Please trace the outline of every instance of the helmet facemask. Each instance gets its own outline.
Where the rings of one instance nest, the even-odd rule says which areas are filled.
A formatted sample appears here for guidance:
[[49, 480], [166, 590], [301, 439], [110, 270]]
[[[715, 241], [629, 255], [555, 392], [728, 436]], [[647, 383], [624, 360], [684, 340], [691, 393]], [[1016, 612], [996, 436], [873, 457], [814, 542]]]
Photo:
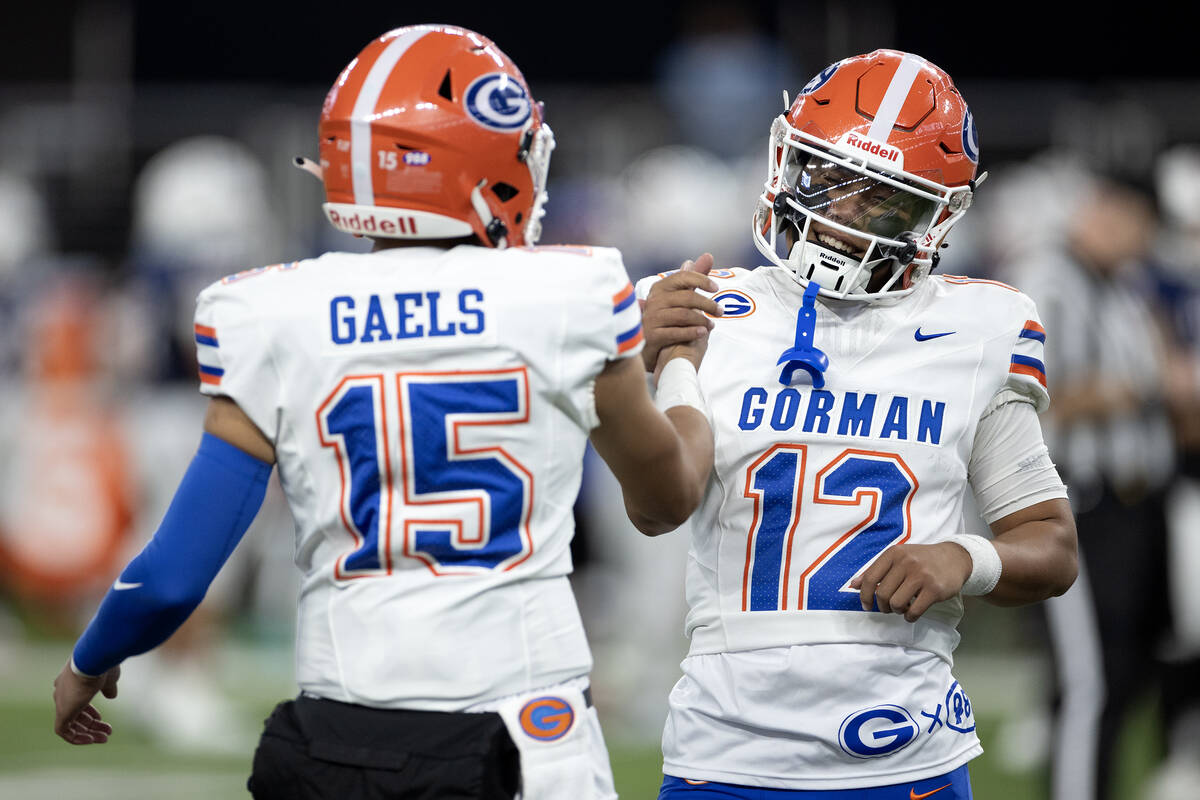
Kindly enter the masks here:
[[546, 213], [544, 206], [548, 199], [546, 188], [551, 154], [556, 145], [554, 136], [548, 124], [542, 123], [535, 128], [531, 125], [522, 141], [528, 142], [528, 146], [523, 146], [518, 157], [526, 163], [530, 170], [535, 196], [525, 225], [524, 238], [526, 245], [532, 246], [540, 239], [542, 228], [542, 219]]
[[869, 160], [795, 129], [781, 115], [771, 129], [769, 174], [756, 211], [753, 235], [758, 249], [775, 264], [789, 268], [803, 286], [814, 280], [821, 286], [821, 295], [845, 299], [872, 300], [899, 296], [911, 290], [913, 279], [929, 271], [936, 262], [936, 248], [969, 204], [970, 187], [947, 187], [899, 169], [884, 170]]

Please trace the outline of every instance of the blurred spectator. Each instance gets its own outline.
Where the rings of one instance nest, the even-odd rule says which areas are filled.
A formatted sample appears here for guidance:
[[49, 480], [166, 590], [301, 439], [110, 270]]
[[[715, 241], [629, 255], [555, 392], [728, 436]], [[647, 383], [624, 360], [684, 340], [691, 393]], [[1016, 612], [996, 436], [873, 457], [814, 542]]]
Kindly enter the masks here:
[[141, 335], [133, 341], [125, 340], [130, 370], [143, 369], [142, 378], [191, 380], [195, 377], [192, 314], [197, 293], [214, 280], [253, 266], [286, 260], [283, 236], [270, 197], [266, 171], [251, 151], [235, 140], [214, 136], [200, 136], [178, 141], [154, 155], [139, 174], [134, 189], [134, 219], [130, 259], [133, 278], [130, 297], [140, 300], [140, 307], [129, 311], [147, 322], [126, 332]]
[[1165, 590], [1166, 552], [1165, 493], [1174, 470], [1171, 427], [1165, 399], [1166, 353], [1142, 286], [1157, 223], [1154, 204], [1144, 187], [1110, 177], [1080, 173], [1075, 180], [1078, 202], [1070, 206], [1060, 241], [1024, 251], [1007, 274], [1037, 302], [1047, 334], [1048, 373], [1052, 404], [1044, 425], [1049, 448], [1068, 485], [1077, 520], [1081, 557], [1079, 581], [1066, 595], [1047, 601], [1046, 608], [1057, 669], [1059, 701], [1054, 735], [1053, 796], [1055, 800], [1111, 798], [1117, 740], [1130, 709], [1161, 681], [1160, 652], [1170, 619]]
[[[196, 374], [193, 318], [196, 296], [203, 288], [226, 275], [288, 257], [265, 169], [249, 148], [234, 139], [200, 135], [175, 142], [152, 156], [136, 179], [133, 201], [134, 220], [127, 281], [110, 300], [114, 330], [111, 352], [112, 369], [124, 379], [125, 435], [137, 467], [139, 506], [132, 552], [122, 553], [127, 560], [149, 540], [195, 450], [197, 434], [178, 423], [202, 415], [205, 401], [195, 390]], [[254, 744], [253, 720], [243, 718], [215, 681], [215, 666], [231, 622], [240, 611], [267, 612], [248, 621], [276, 627], [281, 616], [290, 634], [297, 581], [291, 569], [259, 569], [267, 561], [274, 567], [291, 560], [292, 522], [276, 478], [273, 474], [266, 501], [247, 536], [197, 611], [163, 648], [129, 660], [125, 668], [144, 689], [128, 708], [162, 747], [194, 752], [243, 752]]]
[[1194, 578], [1200, 571], [1200, 146], [1178, 146], [1160, 156], [1156, 168], [1156, 187], [1165, 225], [1156, 249], [1155, 280], [1159, 304], [1164, 313], [1160, 315], [1168, 340], [1167, 399], [1174, 423], [1179, 459], [1179, 473], [1168, 496], [1167, 533], [1168, 584], [1173, 626], [1167, 659], [1162, 708], [1166, 725], [1167, 759], [1152, 781], [1152, 797], [1188, 797], [1200, 784], [1200, 640], [1200, 585]]
[[619, 244], [632, 279], [676, 268], [682, 260], [711, 251], [719, 266], [754, 266], [759, 259], [745, 243], [750, 216], [761, 187], [761, 170], [754, 170], [754, 180], [743, 180], [729, 164], [700, 149], [683, 145], [669, 145], [649, 151], [632, 163], [620, 176], [620, 206], [611, 217], [618, 229], [613, 232], [613, 241]]
[[59, 277], [25, 303], [13, 340], [24, 344], [24, 383], [13, 387], [5, 400], [0, 427], [4, 456], [0, 467], [0, 575], [30, 618], [64, 632], [75, 630], [77, 608], [93, 601], [105, 579], [116, 567], [130, 533], [134, 496], [128, 450], [115, 423], [99, 357], [104, 335], [99, 290], [94, 280], [80, 274]]
[[53, 235], [44, 200], [34, 184], [17, 173], [0, 170], [0, 218], [5, 222], [0, 228], [0, 329], [7, 332], [0, 340], [0, 376], [11, 377], [18, 371], [21, 354], [21, 337], [16, 335], [19, 309], [23, 299], [34, 283], [39, 263], [53, 248]]
[[790, 74], [787, 53], [775, 38], [760, 30], [750, 6], [729, 0], [706, 0], [689, 5], [682, 13], [680, 37], [665, 51], [658, 65], [657, 83], [667, 108], [677, 123], [680, 142], [701, 147], [723, 160], [738, 159], [761, 145], [761, 131], [769, 129], [772, 118], [782, 111], [781, 93], [803, 69]]

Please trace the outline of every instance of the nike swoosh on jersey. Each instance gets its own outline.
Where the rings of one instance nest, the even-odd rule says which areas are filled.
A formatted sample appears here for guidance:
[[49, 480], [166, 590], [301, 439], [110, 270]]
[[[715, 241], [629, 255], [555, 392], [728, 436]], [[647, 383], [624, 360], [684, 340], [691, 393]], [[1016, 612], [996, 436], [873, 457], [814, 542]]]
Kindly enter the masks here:
[[917, 794], [914, 788], [910, 788], [910, 800], [921, 800], [939, 792], [953, 784], [949, 783], [948, 784], [928, 792]]
[[143, 582], [130, 583], [124, 582], [118, 578], [113, 585], [113, 589], [117, 591], [122, 591], [137, 588], [142, 586]]
[[914, 339], [917, 341], [924, 341], [954, 334], [955, 331], [944, 332], [931, 334], [923, 334], [919, 327], [914, 333]]

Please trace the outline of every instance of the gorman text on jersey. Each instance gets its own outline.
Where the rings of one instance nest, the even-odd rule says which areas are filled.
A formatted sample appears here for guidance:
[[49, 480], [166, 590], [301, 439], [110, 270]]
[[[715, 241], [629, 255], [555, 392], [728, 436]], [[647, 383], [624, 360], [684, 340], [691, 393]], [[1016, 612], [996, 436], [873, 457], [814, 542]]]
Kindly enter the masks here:
[[397, 292], [390, 296], [373, 294], [365, 298], [342, 295], [332, 298], [329, 305], [331, 341], [335, 344], [368, 343], [430, 337], [445, 337], [482, 334], [485, 330], [484, 295], [480, 289], [467, 288], [443, 297], [441, 291]]
[[806, 394], [795, 388], [787, 387], [777, 391], [772, 399], [766, 389], [752, 386], [743, 394], [738, 425], [743, 430], [752, 431], [765, 424], [778, 431], [787, 431], [798, 427], [805, 432], [880, 439], [910, 440], [933, 445], [940, 444], [946, 403], [941, 401], [919, 400], [902, 395], [882, 395], [871, 392], [833, 392], [825, 390], [810, 390]]

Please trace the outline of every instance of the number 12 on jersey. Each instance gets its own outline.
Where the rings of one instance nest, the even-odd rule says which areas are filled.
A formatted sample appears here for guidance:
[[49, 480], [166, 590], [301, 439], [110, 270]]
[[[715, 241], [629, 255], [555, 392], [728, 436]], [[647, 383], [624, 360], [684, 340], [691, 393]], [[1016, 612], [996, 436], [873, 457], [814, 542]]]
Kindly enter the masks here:
[[533, 475], [498, 442], [509, 438], [510, 427], [529, 424], [528, 373], [522, 368], [478, 372], [419, 372], [346, 376], [323, 402], [316, 414], [319, 439], [337, 458], [341, 478], [340, 515], [355, 545], [334, 564], [338, 580], [389, 575], [403, 558], [422, 562], [436, 575], [464, 575], [511, 569], [528, 558], [533, 549], [529, 526], [533, 495]]
[[[793, 546], [797, 527], [801, 526], [808, 446], [801, 444], [776, 444], [747, 467], [744, 496], [754, 502], [754, 517], [748, 533], [741, 610], [862, 610], [858, 591], [849, 589], [847, 584], [889, 546], [907, 541], [911, 531], [911, 502], [919, 483], [899, 455], [847, 448], [815, 475], [812, 500], [815, 505], [870, 506], [866, 517], [838, 537], [800, 573], [795, 600], [788, 601]], [[811, 531], [801, 528], [803, 534], [811, 536]]]

